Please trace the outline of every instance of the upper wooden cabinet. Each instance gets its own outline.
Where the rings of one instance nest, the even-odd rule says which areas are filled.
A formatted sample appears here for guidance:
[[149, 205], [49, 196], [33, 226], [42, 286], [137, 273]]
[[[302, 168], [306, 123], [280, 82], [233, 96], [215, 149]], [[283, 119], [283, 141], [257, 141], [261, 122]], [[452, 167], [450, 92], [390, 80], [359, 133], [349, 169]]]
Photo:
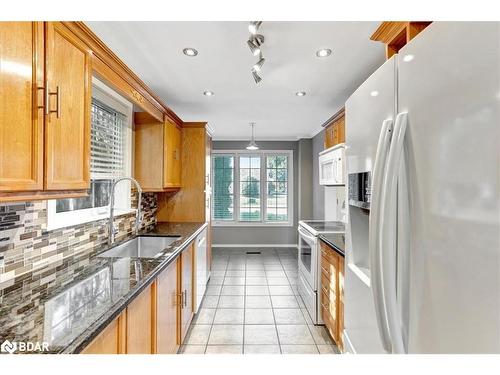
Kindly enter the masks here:
[[84, 195], [90, 181], [89, 171], [90, 163], [90, 109], [91, 87], [91, 51], [62, 24], [58, 22], [1, 22], [0, 27], [1, 41], [0, 46], [0, 100], [2, 104], [0, 117], [0, 201], [66, 196], [64, 192], [54, 195], [54, 191], [71, 191], [72, 196]]
[[427, 27], [432, 22], [426, 21], [385, 21], [380, 25], [370, 38], [371, 40], [383, 42], [386, 46], [386, 58], [388, 59], [394, 55], [412, 39]]
[[178, 190], [181, 186], [181, 155], [182, 133], [178, 126], [168, 121], [160, 122], [146, 112], [140, 112], [134, 114], [135, 132], [135, 171], [134, 175], [140, 184], [144, 191], [156, 192], [168, 190]]
[[42, 89], [44, 85], [44, 34], [42, 22], [0, 22], [0, 104], [0, 191], [39, 190], [43, 189], [43, 93]]
[[61, 23], [55, 22], [46, 22], [46, 96], [49, 100], [46, 104], [45, 148], [46, 152], [45, 183], [45, 188], [49, 190], [84, 189], [89, 186], [90, 176], [90, 132], [91, 76], [91, 51]]
[[181, 157], [182, 135], [181, 129], [176, 125], [166, 120], [165, 124], [164, 135], [164, 188], [181, 188]]
[[345, 143], [345, 119], [344, 110], [333, 117], [329, 125], [327, 125], [325, 129], [324, 140], [324, 148], [327, 149], [341, 143]]

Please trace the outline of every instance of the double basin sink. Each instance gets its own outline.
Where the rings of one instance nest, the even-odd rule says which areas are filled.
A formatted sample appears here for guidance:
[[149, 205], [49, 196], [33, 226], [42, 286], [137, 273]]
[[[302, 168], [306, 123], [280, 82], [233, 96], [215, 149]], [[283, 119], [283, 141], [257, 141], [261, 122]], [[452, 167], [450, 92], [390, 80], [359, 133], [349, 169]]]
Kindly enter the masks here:
[[[179, 240], [180, 236], [161, 236], [156, 237], [150, 236], [139, 236], [127, 241], [104, 252], [98, 255], [98, 257], [121, 257], [128, 258], [132, 257], [139, 258], [154, 258], [168, 254], [165, 250], [170, 247], [171, 244]], [[175, 249], [169, 249], [171, 253]]]

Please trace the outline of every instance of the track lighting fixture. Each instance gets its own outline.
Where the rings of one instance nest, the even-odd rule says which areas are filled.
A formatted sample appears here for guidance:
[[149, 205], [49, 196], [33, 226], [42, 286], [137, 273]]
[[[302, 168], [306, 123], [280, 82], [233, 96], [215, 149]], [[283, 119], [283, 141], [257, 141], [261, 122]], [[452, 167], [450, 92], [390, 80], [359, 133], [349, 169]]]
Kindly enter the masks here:
[[256, 34], [259, 28], [262, 23], [262, 21], [251, 21], [248, 27], [249, 32], [252, 34]]
[[255, 56], [259, 56], [259, 60], [252, 66], [251, 71], [253, 77], [256, 84], [258, 84], [262, 79], [257, 73], [261, 72], [265, 59], [262, 54], [262, 50], [261, 48], [263, 44], [265, 39], [263, 35], [257, 33], [263, 21], [251, 21], [249, 24], [248, 29], [251, 34], [247, 42], [247, 44], [251, 52]]

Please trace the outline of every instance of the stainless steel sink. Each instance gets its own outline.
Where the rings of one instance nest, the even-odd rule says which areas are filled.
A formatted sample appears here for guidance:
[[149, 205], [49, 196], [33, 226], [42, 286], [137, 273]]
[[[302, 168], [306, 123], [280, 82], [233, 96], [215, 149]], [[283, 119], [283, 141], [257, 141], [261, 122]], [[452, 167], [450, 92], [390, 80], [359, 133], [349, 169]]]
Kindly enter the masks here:
[[153, 237], [145, 236], [143, 237], [137, 237], [100, 254], [98, 257], [127, 257], [150, 258], [155, 258], [170, 245], [174, 242], [178, 240], [181, 236], [157, 237]]

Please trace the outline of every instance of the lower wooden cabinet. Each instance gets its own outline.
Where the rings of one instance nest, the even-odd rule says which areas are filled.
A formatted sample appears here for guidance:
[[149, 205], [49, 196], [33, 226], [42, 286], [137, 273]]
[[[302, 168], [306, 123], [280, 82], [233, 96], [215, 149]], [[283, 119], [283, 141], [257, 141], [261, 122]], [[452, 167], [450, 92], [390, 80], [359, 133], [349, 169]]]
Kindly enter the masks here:
[[186, 334], [192, 319], [194, 310], [193, 295], [194, 278], [193, 267], [194, 244], [190, 244], [181, 254], [180, 258], [181, 268], [179, 288], [180, 290], [180, 297], [181, 305], [179, 310], [180, 326], [180, 337], [179, 341], [182, 342]]
[[326, 327], [340, 350], [343, 350], [342, 334], [344, 326], [344, 258], [324, 243], [320, 241], [321, 251], [321, 315]]
[[177, 260], [171, 263], [165, 270], [160, 273], [154, 282], [140, 293], [127, 307], [124, 312], [104, 329], [81, 353], [86, 354], [175, 354], [185, 337], [194, 314], [194, 287], [196, 283], [196, 273], [194, 269], [194, 241], [182, 251]]
[[152, 288], [150, 285], [138, 296], [129, 305], [126, 310], [126, 354], [149, 354], [153, 353], [153, 319], [152, 319], [154, 312], [152, 308], [153, 306], [153, 299]]
[[156, 350], [157, 354], [175, 354], [179, 348], [178, 333], [178, 318], [177, 314], [178, 304], [178, 262], [176, 261], [167, 267], [158, 277], [156, 281]]
[[114, 320], [80, 353], [85, 354], [122, 354], [126, 352], [125, 349], [124, 333], [120, 333], [125, 330], [125, 313], [122, 313], [119, 317]]

